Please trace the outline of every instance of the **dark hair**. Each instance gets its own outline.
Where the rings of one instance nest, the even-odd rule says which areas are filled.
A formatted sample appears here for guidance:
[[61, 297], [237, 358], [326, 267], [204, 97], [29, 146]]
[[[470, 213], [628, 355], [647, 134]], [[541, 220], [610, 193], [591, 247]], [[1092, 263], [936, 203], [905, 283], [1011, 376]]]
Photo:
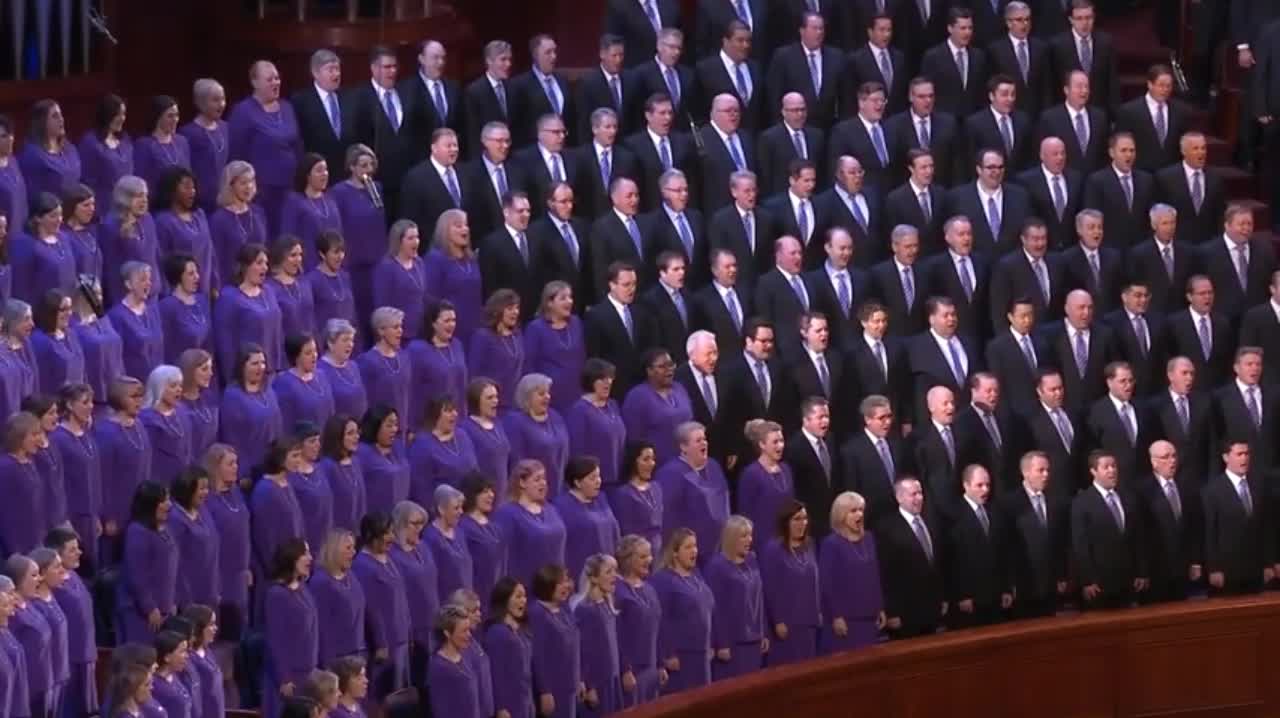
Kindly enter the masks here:
[[296, 365], [298, 359], [301, 353], [308, 343], [315, 344], [318, 352], [319, 346], [314, 337], [307, 333], [292, 333], [286, 339], [284, 345], [285, 353], [287, 360], [291, 366]]
[[184, 509], [191, 510], [201, 481], [209, 482], [210, 478], [208, 473], [203, 467], [194, 464], [182, 470], [171, 484], [171, 495], [174, 502]]
[[358, 545], [361, 550], [375, 543], [382, 541], [386, 534], [391, 533], [393, 524], [391, 517], [387, 512], [375, 511], [367, 514], [360, 520]]
[[301, 442], [294, 435], [284, 435], [271, 442], [263, 458], [262, 464], [259, 468], [259, 473], [263, 475], [273, 475], [283, 473], [286, 469], [286, 461], [288, 453], [298, 448]]
[[327, 161], [323, 155], [313, 152], [306, 152], [298, 164], [296, 170], [294, 178], [294, 190], [300, 193], [305, 192], [308, 184], [309, 176], [316, 164]]
[[466, 392], [467, 406], [468, 413], [475, 413], [479, 408], [480, 400], [485, 390], [490, 387], [498, 388], [498, 383], [488, 377], [478, 376], [469, 381]]
[[292, 431], [293, 436], [297, 439], [300, 444], [311, 438], [321, 436], [321, 427], [314, 422], [306, 419], [302, 419], [295, 422], [293, 426], [289, 427]]
[[[792, 518], [801, 511], [806, 509], [805, 505], [792, 498], [784, 501], [779, 507], [775, 528], [779, 537], [782, 541], [785, 549], [790, 537], [790, 530], [789, 525]], [[808, 535], [805, 540], [809, 540]]]
[[158, 125], [159, 121], [166, 112], [171, 108], [178, 106], [178, 102], [173, 97], [165, 95], [156, 95], [151, 100], [149, 111], [150, 110], [145, 127], [148, 133], [154, 132]]
[[261, 345], [251, 342], [247, 342], [240, 345], [236, 358], [236, 364], [232, 367], [234, 383], [243, 387], [244, 377], [244, 368], [250, 359], [255, 354], [262, 354], [266, 358], [265, 352]]
[[606, 378], [616, 378], [616, 367], [609, 361], [596, 357], [590, 357], [584, 362], [581, 374], [581, 389], [585, 392], [594, 391], [594, 383]]
[[466, 473], [462, 478], [460, 485], [463, 496], [463, 512], [469, 512], [475, 508], [478, 496], [486, 491], [494, 491], [496, 496], [496, 489], [492, 481], [481, 472], [472, 470]]
[[973, 19], [973, 13], [969, 8], [953, 6], [950, 9], [947, 16], [947, 27], [955, 25], [958, 20], [965, 18]]
[[46, 534], [43, 542], [46, 547], [59, 551], [63, 550], [71, 541], [79, 541], [80, 537], [77, 532], [68, 525], [53, 527]]
[[382, 44], [375, 44], [370, 48], [369, 57], [369, 63], [373, 64], [384, 57], [390, 57], [396, 60], [396, 54], [389, 46]]
[[484, 325], [490, 329], [495, 329], [506, 310], [512, 307], [521, 305], [520, 296], [514, 290], [507, 288], [500, 288], [493, 292], [484, 303], [483, 311], [484, 317]]
[[165, 279], [171, 288], [176, 287], [180, 285], [188, 263], [196, 263], [195, 258], [189, 254], [181, 253], [175, 253], [166, 255], [162, 261], [162, 271]]
[[644, 352], [641, 358], [642, 366], [646, 371], [654, 367], [662, 357], [666, 357], [671, 360], [671, 352], [665, 348], [661, 347], [652, 347]]
[[768, 329], [772, 331], [776, 331], [774, 325], [770, 320], [759, 317], [752, 317], [745, 322], [743, 330], [743, 338], [755, 340], [757, 332], [761, 329]]
[[58, 288], [51, 288], [40, 297], [33, 309], [33, 322], [38, 329], [46, 334], [51, 335], [56, 331], [58, 317], [63, 300], [70, 299], [70, 294]]
[[425, 339], [430, 340], [433, 336], [434, 332], [433, 325], [445, 311], [450, 311], [454, 312], [456, 317], [457, 310], [455, 305], [450, 301], [446, 299], [443, 299], [429, 304], [423, 316], [423, 321], [420, 335]]
[[618, 281], [621, 274], [628, 271], [633, 273], [637, 272], [634, 265], [626, 261], [619, 260], [609, 264], [606, 271], [608, 283], [613, 283]]
[[160, 530], [156, 515], [159, 506], [169, 498], [169, 489], [157, 481], [149, 480], [141, 483], [134, 492], [131, 504], [131, 520], [154, 530]]
[[177, 189], [185, 179], [191, 179], [198, 189], [198, 181], [193, 172], [184, 166], [177, 165], [166, 168], [162, 173], [156, 186], [156, 206], [165, 209], [171, 208], [178, 195]]
[[397, 410], [385, 404], [375, 404], [366, 411], [361, 422], [361, 441], [372, 445], [376, 443], [378, 434], [386, 420], [394, 414], [399, 419]]
[[178, 650], [183, 642], [189, 642], [189, 638], [177, 632], [168, 630], [161, 630], [153, 640], [153, 645], [156, 650], [157, 658], [157, 663], [162, 664], [167, 658]]
[[537, 570], [532, 580], [532, 594], [537, 600], [546, 601], [552, 600], [557, 586], [567, 577], [567, 571], [564, 566], [557, 564], [546, 564]]
[[566, 464], [564, 477], [567, 488], [576, 488], [582, 480], [600, 468], [600, 461], [595, 456], [580, 455], [571, 457]]
[[26, 396], [21, 401], [19, 407], [20, 411], [26, 412], [31, 414], [42, 421], [45, 414], [56, 408], [57, 402], [55, 396], [38, 393]]
[[624, 448], [623, 460], [621, 465], [622, 469], [622, 475], [618, 478], [624, 483], [629, 480], [636, 472], [636, 466], [641, 455], [647, 450], [654, 450], [656, 459], [656, 448], [654, 444], [649, 441], [640, 439], [633, 439], [627, 441]]
[[126, 106], [124, 100], [116, 94], [107, 94], [101, 98], [96, 109], [94, 123], [95, 132], [100, 139], [105, 139], [110, 125], [114, 119]]
[[282, 708], [278, 718], [312, 718], [320, 705], [317, 701], [309, 697], [301, 695], [293, 695], [284, 699]]
[[235, 256], [236, 266], [233, 279], [237, 286], [244, 280], [244, 274], [248, 267], [257, 261], [259, 255], [269, 256], [266, 247], [261, 244], [254, 242], [243, 244], [237, 251]]
[[211, 607], [201, 604], [188, 604], [181, 612], [180, 616], [192, 624], [192, 643], [198, 647], [204, 645], [203, 636], [204, 632], [215, 620], [215, 613]]
[[359, 676], [360, 672], [366, 669], [367, 664], [364, 658], [357, 655], [347, 655], [336, 658], [330, 663], [329, 668], [338, 678], [339, 693], [346, 693], [350, 681]]
[[59, 108], [59, 104], [56, 100], [49, 98], [43, 98], [33, 104], [30, 117], [30, 127], [27, 137], [27, 142], [42, 146], [48, 141], [47, 126], [49, 116], [55, 108]]
[[295, 247], [302, 247], [302, 240], [297, 235], [289, 234], [282, 234], [271, 243], [268, 253], [268, 260], [270, 268], [274, 268], [282, 264]]
[[353, 417], [343, 414], [336, 414], [327, 420], [321, 432], [322, 455], [337, 462], [349, 457], [344, 445], [344, 437], [348, 423], [356, 423], [359, 427], [359, 422]]
[[423, 421], [423, 428], [428, 431], [432, 430], [437, 422], [445, 411], [450, 408], [458, 409], [453, 396], [449, 393], [443, 393], [431, 398], [427, 403]]
[[65, 186], [62, 190], [60, 197], [64, 210], [64, 214], [72, 214], [76, 208], [82, 203], [90, 199], [94, 199], [95, 195], [92, 189], [82, 183], [73, 183]]
[[[510, 576], [504, 576], [495, 583], [491, 591], [489, 602], [488, 620], [491, 624], [503, 621], [508, 615], [508, 605], [517, 587], [522, 586], [521, 582]], [[521, 623], [527, 620], [527, 611], [525, 616], [515, 620]]]
[[172, 615], [165, 618], [162, 622], [160, 629], [162, 631], [171, 631], [182, 635], [186, 640], [190, 641], [194, 635], [195, 629], [194, 625], [191, 621], [184, 617], [179, 615]]
[[331, 229], [327, 229], [320, 232], [315, 241], [317, 254], [322, 255], [326, 254], [335, 249], [340, 248], [345, 249], [345, 241], [342, 235], [339, 231]]
[[37, 219], [51, 213], [55, 210], [61, 208], [62, 204], [60, 198], [56, 195], [50, 192], [39, 192], [29, 198], [29, 207], [28, 226], [33, 228]]
[[281, 582], [289, 582], [295, 578], [296, 564], [309, 551], [305, 539], [301, 537], [293, 537], [285, 540], [277, 546], [272, 557], [270, 577], [272, 581]]

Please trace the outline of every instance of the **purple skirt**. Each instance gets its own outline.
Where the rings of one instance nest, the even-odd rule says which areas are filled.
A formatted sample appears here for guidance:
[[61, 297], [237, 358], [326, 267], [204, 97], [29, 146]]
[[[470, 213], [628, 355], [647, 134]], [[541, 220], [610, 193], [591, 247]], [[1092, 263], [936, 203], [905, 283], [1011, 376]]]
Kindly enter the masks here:
[[707, 654], [701, 651], [681, 651], [676, 654], [680, 662], [680, 671], [669, 671], [669, 681], [662, 690], [663, 696], [689, 689], [708, 685], [711, 681], [711, 662]]
[[736, 643], [731, 648], [731, 655], [729, 661], [724, 661], [714, 658], [712, 662], [713, 681], [720, 681], [755, 672], [761, 668], [763, 656], [759, 640], [754, 642]]
[[59, 718], [82, 718], [99, 712], [100, 706], [96, 677], [96, 661], [82, 664], [71, 664], [71, 677], [66, 689]]
[[785, 641], [775, 637], [771, 638], [769, 651], [766, 655], [766, 662], [770, 667], [790, 664], [814, 658], [817, 654], [819, 631], [818, 627], [800, 626], [789, 626], [788, 637]]
[[658, 667], [648, 667], [635, 672], [636, 684], [635, 690], [630, 692], [622, 691], [622, 702], [623, 708], [629, 708], [656, 700], [661, 692]]
[[380, 663], [374, 662], [369, 673], [370, 683], [370, 697], [380, 703], [386, 696], [410, 685], [410, 663], [409, 644], [405, 643], [389, 649], [388, 659]]
[[859, 620], [846, 619], [848, 626], [847, 636], [837, 637], [829, 626], [823, 627], [821, 644], [823, 655], [857, 649], [877, 644], [881, 641], [881, 631], [877, 628], [875, 619]]
[[59, 683], [44, 691], [30, 694], [31, 718], [58, 718], [62, 709], [63, 699], [66, 689], [66, 683]]

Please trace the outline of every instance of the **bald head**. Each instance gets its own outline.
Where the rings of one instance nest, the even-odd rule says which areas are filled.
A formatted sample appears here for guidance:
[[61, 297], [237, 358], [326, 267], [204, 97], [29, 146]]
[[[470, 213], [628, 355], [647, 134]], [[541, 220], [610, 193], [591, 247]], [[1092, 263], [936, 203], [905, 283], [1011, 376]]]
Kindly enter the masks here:
[[803, 249], [798, 239], [790, 235], [780, 237], [775, 243], [775, 262], [778, 267], [787, 272], [794, 275], [800, 273], [802, 267]]
[[1093, 315], [1093, 301], [1091, 296], [1086, 290], [1079, 289], [1069, 292], [1065, 302], [1065, 312], [1068, 320], [1074, 328], [1082, 330], [1088, 328], [1092, 321]]
[[796, 92], [789, 92], [782, 97], [781, 104], [782, 119], [791, 129], [799, 129], [803, 127], [807, 118], [807, 104], [803, 94]]
[[636, 214], [639, 200], [638, 189], [635, 182], [626, 178], [621, 178], [614, 181], [611, 187], [610, 196], [614, 207], [628, 216]]
[[941, 424], [946, 425], [950, 424], [955, 411], [954, 394], [949, 388], [942, 386], [935, 386], [929, 390], [926, 396], [927, 408], [932, 419]]
[[711, 121], [720, 129], [727, 134], [737, 131], [740, 123], [741, 113], [738, 100], [734, 95], [723, 93], [714, 97], [711, 108]]
[[1159, 440], [1152, 443], [1149, 448], [1148, 453], [1153, 472], [1160, 478], [1169, 479], [1174, 478], [1178, 467], [1178, 460], [1176, 447], [1171, 442], [1164, 440]]
[[1061, 174], [1065, 168], [1066, 160], [1066, 152], [1065, 145], [1062, 140], [1056, 137], [1047, 137], [1040, 144], [1040, 159], [1045, 168], [1055, 174]]

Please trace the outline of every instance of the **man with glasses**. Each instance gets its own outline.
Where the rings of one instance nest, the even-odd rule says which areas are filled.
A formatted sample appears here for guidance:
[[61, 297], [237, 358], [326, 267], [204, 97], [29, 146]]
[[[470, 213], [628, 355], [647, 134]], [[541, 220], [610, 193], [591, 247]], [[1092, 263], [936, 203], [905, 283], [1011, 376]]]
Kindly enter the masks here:
[[993, 74], [1004, 74], [1014, 79], [1017, 92], [1016, 108], [1031, 117], [1037, 117], [1041, 108], [1049, 104], [1050, 72], [1048, 48], [1042, 38], [1030, 36], [1032, 25], [1032, 12], [1028, 4], [1019, 0], [1014, 0], [1005, 6], [1004, 21], [1008, 33], [1001, 33], [987, 45], [988, 62]]
[[[673, 109], [677, 117], [686, 118], [696, 94], [693, 82], [693, 74], [689, 67], [681, 62], [684, 52], [684, 34], [676, 27], [666, 26], [657, 34], [656, 54], [652, 56], [638, 54], [629, 40], [625, 46], [631, 50], [627, 54], [628, 59], [635, 58], [640, 62], [631, 69], [637, 88], [637, 97], [646, 98], [659, 92], [673, 99]], [[636, 127], [643, 126], [642, 107], [636, 106], [637, 116], [634, 123]], [[635, 6], [634, 0], [620, 0], [610, 5], [624, 2]]]
[[978, 151], [975, 157], [977, 180], [954, 188], [947, 196], [946, 210], [947, 216], [964, 215], [970, 219], [973, 229], [975, 250], [987, 253], [1001, 253], [1015, 247], [1022, 228], [1030, 214], [1030, 202], [1027, 190], [1017, 185], [1005, 183], [1006, 171], [1006, 155], [998, 149], [988, 148]]
[[575, 184], [577, 169], [576, 153], [566, 148], [567, 131], [565, 121], [560, 115], [548, 113], [537, 120], [537, 143], [516, 151], [512, 161], [520, 165], [529, 183], [528, 189], [534, 209], [534, 217], [540, 217], [545, 210], [552, 185], [561, 182]]

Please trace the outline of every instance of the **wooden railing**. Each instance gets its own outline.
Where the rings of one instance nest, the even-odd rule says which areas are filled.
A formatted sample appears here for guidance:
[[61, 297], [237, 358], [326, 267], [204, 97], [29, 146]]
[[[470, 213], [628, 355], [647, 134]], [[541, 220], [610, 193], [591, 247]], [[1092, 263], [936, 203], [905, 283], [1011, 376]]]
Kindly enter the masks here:
[[[318, 3], [313, 0], [285, 0], [278, 2], [267, 0], [257, 0], [257, 14], [259, 19], [266, 19], [277, 12], [289, 12], [299, 22], [304, 22], [315, 17], [319, 13], [332, 10], [332, 7], [340, 3]], [[379, 18], [396, 21], [431, 17], [433, 0], [383, 0], [381, 11], [373, 19]], [[361, 0], [345, 0], [343, 11], [347, 22], [355, 22], [361, 18]]]

